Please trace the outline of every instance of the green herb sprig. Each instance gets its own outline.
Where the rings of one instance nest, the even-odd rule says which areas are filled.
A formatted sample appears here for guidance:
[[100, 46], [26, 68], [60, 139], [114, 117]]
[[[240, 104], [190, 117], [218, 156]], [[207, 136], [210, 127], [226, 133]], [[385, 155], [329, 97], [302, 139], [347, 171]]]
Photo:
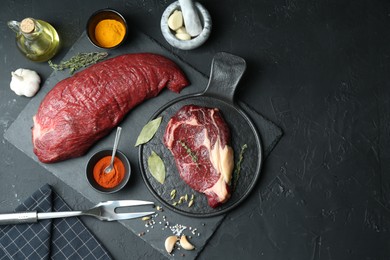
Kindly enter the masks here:
[[79, 53], [68, 60], [64, 61], [62, 61], [58, 64], [54, 64], [50, 59], [48, 62], [50, 67], [53, 69], [58, 71], [68, 69], [70, 70], [70, 74], [72, 74], [77, 70], [83, 67], [90, 66], [88, 65], [94, 64], [108, 56], [108, 52], [91, 52], [89, 53]]
[[233, 190], [236, 188], [239, 177], [240, 177], [241, 165], [244, 158], [244, 154], [246, 149], [247, 149], [247, 144], [244, 144], [241, 148], [238, 161], [235, 167], [233, 177], [234, 175]]
[[197, 155], [191, 150], [184, 141], [180, 141], [181, 146], [185, 149], [187, 153], [191, 158], [194, 163], [197, 163], [198, 159]]

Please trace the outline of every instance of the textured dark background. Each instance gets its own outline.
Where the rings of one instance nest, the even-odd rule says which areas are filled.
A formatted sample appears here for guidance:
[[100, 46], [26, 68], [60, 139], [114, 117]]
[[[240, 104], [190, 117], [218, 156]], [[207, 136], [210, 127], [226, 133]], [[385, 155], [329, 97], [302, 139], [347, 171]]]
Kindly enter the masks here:
[[[213, 32], [204, 46], [192, 51], [179, 51], [168, 46], [162, 36], [159, 27], [161, 13], [172, 1], [68, 1], [2, 1], [0, 12], [0, 178], [0, 212], [10, 211], [34, 191], [45, 183], [49, 182], [74, 209], [91, 203], [4, 140], [3, 134], [30, 99], [16, 96], [9, 88], [10, 72], [20, 67], [35, 69], [45, 80], [51, 71], [47, 64], [30, 63], [16, 49], [14, 35], [5, 24], [9, 19], [19, 20], [29, 16], [50, 22], [60, 32], [64, 47], [54, 61], [59, 61], [84, 30], [89, 15], [98, 9], [106, 7], [115, 8], [124, 14], [129, 23], [155, 39], [203, 73], [208, 75], [212, 58], [216, 52], [227, 51], [246, 58], [248, 68], [237, 96], [283, 128], [284, 136], [264, 165], [262, 177], [254, 191], [244, 204], [229, 214], [200, 256], [200, 259], [225, 259], [229, 257], [273, 259], [390, 259], [390, 102], [390, 2], [385, 0], [325, 1], [314, 0], [254, 1], [200, 1], [209, 11], [213, 20]], [[135, 235], [117, 223], [105, 223], [85, 218], [83, 220], [117, 259], [140, 258], [158, 259], [163, 257]]]

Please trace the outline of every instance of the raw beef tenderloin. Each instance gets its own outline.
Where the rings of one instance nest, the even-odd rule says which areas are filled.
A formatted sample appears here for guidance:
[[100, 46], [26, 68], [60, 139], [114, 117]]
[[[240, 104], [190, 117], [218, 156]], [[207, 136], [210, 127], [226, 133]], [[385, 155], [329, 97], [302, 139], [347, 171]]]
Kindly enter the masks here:
[[172, 152], [181, 178], [193, 189], [206, 195], [210, 206], [214, 208], [228, 200], [230, 196], [230, 185], [234, 163], [234, 158], [233, 149], [229, 146], [230, 140], [230, 131], [220, 112], [217, 108], [209, 108], [192, 105], [188, 105], [181, 108], [169, 121], [164, 136], [163, 141], [166, 147]]
[[51, 163], [83, 155], [97, 141], [109, 133], [114, 127], [118, 125], [127, 113], [134, 107], [146, 99], [156, 96], [165, 87], [175, 92], [179, 92], [189, 83], [182, 71], [174, 62], [162, 56], [149, 53], [128, 54], [109, 59], [94, 65], [58, 83], [46, 96], [41, 103], [36, 114], [33, 118], [32, 138], [34, 151], [40, 161], [46, 163]]

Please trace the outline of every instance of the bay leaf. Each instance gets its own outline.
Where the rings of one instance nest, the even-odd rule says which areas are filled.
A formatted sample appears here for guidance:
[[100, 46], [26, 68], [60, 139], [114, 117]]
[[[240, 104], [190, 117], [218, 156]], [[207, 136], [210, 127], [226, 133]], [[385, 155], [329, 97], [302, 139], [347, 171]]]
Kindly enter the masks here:
[[148, 166], [149, 170], [152, 175], [159, 183], [164, 184], [165, 178], [166, 173], [165, 168], [164, 162], [162, 160], [159, 155], [157, 155], [153, 150], [148, 158]]
[[150, 121], [144, 126], [139, 135], [136, 142], [135, 147], [141, 144], [147, 143], [147, 142], [151, 140], [157, 131], [161, 123], [162, 119], [162, 117], [158, 117], [153, 120]]

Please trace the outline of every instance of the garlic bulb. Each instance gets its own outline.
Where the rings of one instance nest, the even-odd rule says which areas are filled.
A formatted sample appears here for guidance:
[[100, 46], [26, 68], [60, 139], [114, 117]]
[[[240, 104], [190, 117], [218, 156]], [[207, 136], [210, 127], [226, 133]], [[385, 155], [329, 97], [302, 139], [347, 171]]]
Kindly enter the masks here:
[[20, 68], [15, 71], [11, 72], [12, 78], [10, 83], [10, 87], [12, 91], [14, 91], [17, 95], [21, 96], [32, 97], [36, 94], [39, 89], [41, 80], [38, 74], [34, 71], [27, 69]]

